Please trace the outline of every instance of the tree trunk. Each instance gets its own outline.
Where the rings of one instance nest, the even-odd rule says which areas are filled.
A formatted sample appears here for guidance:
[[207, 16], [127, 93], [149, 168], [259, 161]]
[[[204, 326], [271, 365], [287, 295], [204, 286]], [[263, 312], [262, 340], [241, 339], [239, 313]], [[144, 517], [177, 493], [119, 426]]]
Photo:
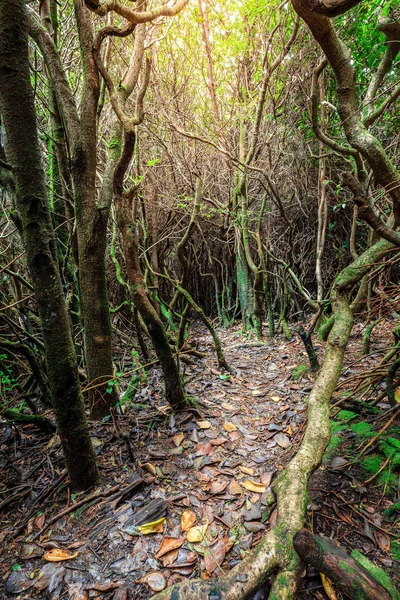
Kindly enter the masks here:
[[84, 85], [81, 106], [81, 135], [75, 146], [72, 158], [72, 172], [74, 184], [79, 260], [79, 279], [82, 319], [84, 327], [85, 354], [90, 386], [96, 386], [90, 392], [91, 416], [96, 419], [106, 416], [117, 400], [114, 393], [107, 393], [107, 382], [113, 377], [113, 370], [111, 340], [111, 325], [109, 309], [105, 263], [106, 237], [110, 198], [105, 206], [98, 205], [96, 201], [97, 133], [97, 109], [99, 94], [99, 83], [98, 72], [93, 55], [93, 33], [90, 13], [81, 0], [75, 0], [75, 12], [79, 36], [82, 60], [84, 68]]
[[28, 26], [24, 0], [0, 0], [0, 94], [1, 110], [6, 129], [9, 147], [9, 159], [13, 166], [16, 185], [16, 207], [19, 213], [21, 233], [37, 301], [43, 335], [49, 380], [55, 406], [57, 423], [70, 477], [72, 488], [85, 489], [96, 484], [99, 479], [95, 458], [88, 431], [82, 396], [80, 391], [77, 365], [69, 321], [66, 310], [58, 268], [54, 235], [52, 229], [37, 134], [34, 101], [30, 81], [28, 47]]

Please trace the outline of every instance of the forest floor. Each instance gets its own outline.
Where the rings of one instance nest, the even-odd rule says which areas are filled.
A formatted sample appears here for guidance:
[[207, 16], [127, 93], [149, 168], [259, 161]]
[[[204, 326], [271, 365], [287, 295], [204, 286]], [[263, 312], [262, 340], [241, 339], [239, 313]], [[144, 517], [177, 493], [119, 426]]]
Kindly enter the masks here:
[[[66, 481], [59, 439], [46, 437], [32, 426], [3, 426], [0, 436], [0, 467], [3, 473], [0, 491], [0, 539], [3, 552], [0, 568], [0, 598], [145, 599], [164, 587], [187, 577], [216, 577], [235, 565], [277, 519], [269, 484], [299, 448], [306, 421], [307, 398], [315, 378], [298, 366], [308, 364], [302, 343], [297, 336], [290, 341], [278, 335], [274, 341], [261, 346], [238, 328], [219, 332], [232, 375], [218, 371], [211, 338], [201, 325], [195, 324], [190, 328], [190, 342], [206, 355], [202, 358], [189, 357], [192, 364], [184, 366], [187, 392], [198, 403], [185, 414], [173, 417], [162, 398], [162, 380], [158, 367], [148, 371], [148, 381], [140, 387], [131, 406], [105, 423], [91, 423], [91, 432], [103, 479], [102, 487], [88, 494], [71, 494]], [[349, 551], [356, 549], [393, 575], [400, 567], [399, 524], [382, 515], [396, 498], [399, 473], [378, 443], [399, 438], [399, 423], [393, 422], [365, 454], [375, 464], [374, 471], [364, 457], [354, 464], [349, 463], [389, 420], [388, 405], [381, 401], [378, 412], [360, 416], [356, 407], [346, 405], [333, 424], [334, 436], [322, 464], [310, 482], [307, 524], [315, 532], [329, 536]], [[392, 323], [384, 322], [374, 330], [371, 355], [361, 360], [362, 323], [354, 326], [341, 381], [333, 402], [349, 402], [349, 390], [356, 376], [376, 364], [391, 342]], [[299, 598], [306, 600], [327, 598], [318, 573], [310, 568], [304, 571]], [[56, 548], [65, 561], [50, 562]], [[318, 355], [321, 361], [325, 344], [317, 342]], [[122, 372], [131, 367], [127, 362], [119, 365]], [[139, 530], [140, 524], [154, 523]]]

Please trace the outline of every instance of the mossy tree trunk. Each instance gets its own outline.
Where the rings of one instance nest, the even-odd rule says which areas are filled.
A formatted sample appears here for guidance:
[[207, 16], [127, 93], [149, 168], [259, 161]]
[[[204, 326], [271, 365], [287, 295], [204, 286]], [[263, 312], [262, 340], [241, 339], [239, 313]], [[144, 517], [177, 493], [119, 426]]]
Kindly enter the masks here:
[[79, 382], [77, 365], [70, 326], [65, 305], [57, 261], [55, 241], [50, 216], [37, 134], [34, 100], [30, 82], [28, 44], [28, 24], [24, 0], [0, 0], [0, 104], [9, 146], [9, 159], [13, 167], [16, 186], [16, 207], [19, 214], [20, 229], [37, 302], [42, 329], [49, 380], [55, 407], [57, 423], [73, 489], [86, 489], [96, 484], [99, 479], [95, 458], [89, 435]]

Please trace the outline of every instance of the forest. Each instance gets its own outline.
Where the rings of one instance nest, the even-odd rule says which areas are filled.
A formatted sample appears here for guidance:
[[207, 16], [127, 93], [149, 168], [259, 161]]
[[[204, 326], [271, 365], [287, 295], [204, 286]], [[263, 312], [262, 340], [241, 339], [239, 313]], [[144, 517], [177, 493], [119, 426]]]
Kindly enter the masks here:
[[400, 600], [400, 5], [393, 0], [0, 0], [0, 544], [0, 598], [95, 600]]

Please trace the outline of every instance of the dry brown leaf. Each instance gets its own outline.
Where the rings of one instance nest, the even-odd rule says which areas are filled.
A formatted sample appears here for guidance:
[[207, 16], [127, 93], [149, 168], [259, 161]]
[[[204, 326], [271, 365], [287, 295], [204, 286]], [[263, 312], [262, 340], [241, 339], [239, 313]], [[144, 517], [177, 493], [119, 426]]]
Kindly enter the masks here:
[[337, 600], [337, 597], [333, 587], [333, 585], [331, 581], [327, 576], [320, 572], [322, 584], [325, 592], [330, 600]]
[[159, 592], [163, 590], [166, 586], [166, 581], [164, 577], [161, 572], [154, 571], [147, 574], [138, 581], [140, 583], [145, 583], [149, 586], [151, 590], [155, 592]]
[[184, 433], [181, 432], [173, 436], [172, 439], [173, 442], [176, 447], [179, 447], [182, 442], [184, 439]]
[[161, 559], [162, 564], [164, 568], [167, 567], [175, 562], [177, 558], [179, 553], [179, 549], [177, 549], [171, 551], [164, 555]]
[[235, 407], [232, 405], [228, 403], [224, 402], [221, 406], [226, 410], [232, 411], [235, 410], [236, 407]]
[[243, 493], [242, 489], [239, 485], [235, 479], [232, 479], [229, 485], [227, 490], [229, 494], [234, 495], [240, 495]]
[[182, 514], [181, 519], [181, 528], [182, 532], [186, 531], [192, 527], [196, 521], [196, 515], [193, 511], [189, 510], [185, 510]]
[[155, 556], [158, 559], [169, 552], [176, 549], [181, 547], [185, 540], [185, 538], [181, 538], [169, 537], [165, 536]]
[[232, 432], [237, 431], [237, 427], [232, 423], [228, 422], [225, 422], [223, 426], [226, 431], [228, 432]]
[[45, 513], [43, 513], [36, 519], [35, 524], [38, 529], [42, 529], [43, 526], [45, 521], [46, 517]]
[[61, 561], [70, 560], [78, 556], [78, 552], [72, 553], [62, 549], [54, 548], [44, 553], [46, 554], [43, 555], [44, 560], [51, 562], [57, 562]]
[[390, 540], [388, 536], [383, 533], [378, 531], [374, 531], [374, 536], [376, 541], [378, 545], [381, 550], [386, 552], [390, 550]]
[[225, 490], [227, 486], [227, 482], [223, 481], [214, 480], [211, 484], [210, 493], [213, 494], [219, 494], [223, 492]]
[[226, 554], [229, 548], [229, 542], [226, 536], [218, 541], [215, 545], [206, 549], [204, 555], [204, 562], [206, 569], [206, 571], [210, 574], [219, 566], [223, 563]]
[[266, 488], [263, 484], [259, 483], [253, 481], [249, 479], [242, 483], [241, 484], [246, 490], [262, 494], [264, 492], [265, 492]]

